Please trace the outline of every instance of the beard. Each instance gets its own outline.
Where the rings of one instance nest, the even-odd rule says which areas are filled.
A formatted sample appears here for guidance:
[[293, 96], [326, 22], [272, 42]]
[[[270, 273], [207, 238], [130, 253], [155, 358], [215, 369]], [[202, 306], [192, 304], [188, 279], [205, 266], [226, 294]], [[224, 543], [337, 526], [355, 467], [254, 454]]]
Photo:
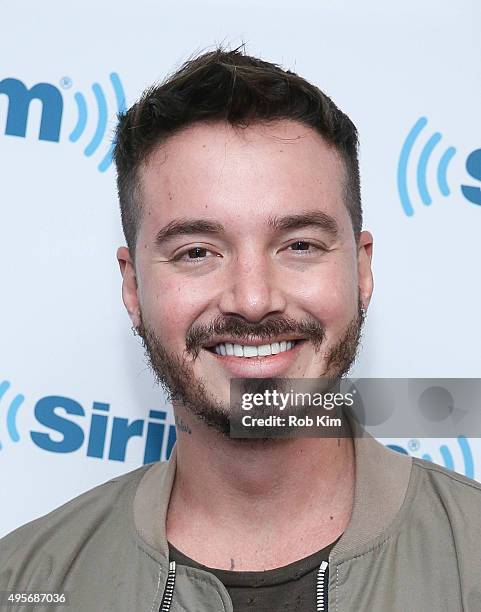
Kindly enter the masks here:
[[[298, 322], [288, 317], [267, 319], [264, 323], [250, 323], [238, 317], [224, 317], [220, 315], [209, 325], [200, 325], [190, 328], [186, 338], [186, 347], [182, 356], [170, 352], [151, 327], [145, 323], [140, 311], [140, 322], [134, 333], [141, 337], [147, 360], [156, 380], [163, 388], [168, 400], [174, 404], [179, 403], [198, 419], [224, 436], [230, 437], [231, 425], [231, 412], [227, 406], [208, 391], [202, 378], [195, 375], [192, 364], [205, 344], [209, 343], [212, 337], [225, 335], [245, 340], [251, 338], [264, 339], [268, 342], [274, 336], [287, 333], [297, 335], [311, 342], [316, 353], [320, 352], [325, 340], [325, 327], [312, 317]], [[357, 313], [349, 323], [338, 341], [327, 351], [325, 372], [321, 375], [332, 381], [338, 381], [350, 370], [357, 356], [365, 314], [359, 296]], [[264, 388], [280, 389], [279, 379], [261, 378], [258, 383]], [[260, 389], [252, 379], [247, 379], [245, 390], [256, 390]]]

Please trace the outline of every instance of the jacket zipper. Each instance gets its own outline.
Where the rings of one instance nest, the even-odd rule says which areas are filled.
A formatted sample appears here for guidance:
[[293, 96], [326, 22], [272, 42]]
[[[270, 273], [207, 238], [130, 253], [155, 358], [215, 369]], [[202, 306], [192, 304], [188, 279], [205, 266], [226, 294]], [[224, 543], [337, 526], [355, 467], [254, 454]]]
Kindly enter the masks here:
[[328, 567], [328, 562], [323, 561], [320, 566], [317, 574], [316, 605], [316, 612], [323, 612], [328, 609], [325, 607], [325, 603], [324, 590], [325, 574]]
[[[175, 560], [169, 563], [169, 570], [163, 595], [159, 610], [159, 612], [169, 612], [172, 602], [175, 584], [176, 566]], [[317, 575], [316, 602], [316, 612], [325, 612], [324, 584], [326, 571], [328, 567], [328, 563], [324, 560], [320, 566]]]
[[159, 612], [169, 612], [172, 602], [175, 583], [176, 567], [176, 562], [172, 560], [169, 564], [169, 569], [166, 583], [162, 599], [159, 610]]

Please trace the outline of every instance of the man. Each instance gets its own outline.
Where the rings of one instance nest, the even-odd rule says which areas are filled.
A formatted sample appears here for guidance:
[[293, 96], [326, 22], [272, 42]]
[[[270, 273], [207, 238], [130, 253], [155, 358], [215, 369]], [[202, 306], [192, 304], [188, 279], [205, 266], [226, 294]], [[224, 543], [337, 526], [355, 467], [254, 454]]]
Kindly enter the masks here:
[[327, 96], [299, 76], [241, 52], [218, 49], [190, 61], [161, 85], [153, 87], [120, 119], [115, 150], [122, 221], [127, 243], [117, 254], [123, 278], [123, 300], [135, 329], [143, 341], [153, 372], [173, 400], [178, 438], [169, 462], [149, 464], [106, 483], [11, 533], [0, 542], [0, 590], [68, 592], [71, 610], [247, 611], [316, 610], [347, 611], [481, 610], [480, 484], [434, 464], [394, 452], [363, 433], [356, 421], [346, 415], [350, 436], [236, 439], [229, 435], [234, 414], [230, 402], [230, 379], [338, 379], [349, 370], [356, 355], [362, 324], [372, 294], [372, 235], [362, 229], [356, 128]]

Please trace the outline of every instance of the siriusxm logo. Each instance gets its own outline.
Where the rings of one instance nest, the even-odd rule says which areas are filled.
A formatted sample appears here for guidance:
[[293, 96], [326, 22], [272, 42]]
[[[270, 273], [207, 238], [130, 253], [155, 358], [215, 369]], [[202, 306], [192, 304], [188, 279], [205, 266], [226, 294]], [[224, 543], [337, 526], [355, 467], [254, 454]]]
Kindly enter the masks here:
[[[143, 441], [143, 464], [169, 458], [176, 439], [175, 425], [167, 422], [167, 415], [165, 411], [149, 410], [148, 420], [140, 419], [130, 419], [110, 415], [110, 404], [94, 401], [89, 413], [79, 402], [69, 397], [54, 395], [49, 395], [39, 399], [33, 406], [33, 414], [36, 422], [42, 429], [33, 428], [28, 433], [30, 440], [39, 448], [48, 452], [63, 454], [82, 450], [87, 457], [125, 462], [129, 440], [139, 436]], [[441, 460], [433, 459], [431, 454], [421, 452], [421, 442], [414, 438], [407, 443], [408, 450], [398, 444], [386, 444], [391, 449], [404, 454], [411, 454], [426, 460], [441, 464], [448, 468], [471, 478], [476, 477], [472, 450], [466, 437], [460, 434], [456, 439], [458, 447], [457, 451], [443, 443], [439, 448]], [[3, 447], [2, 440], [8, 439], [17, 444], [23, 437], [18, 430], [17, 419], [20, 410], [28, 405], [23, 394], [12, 392], [10, 381], [4, 380], [0, 384], [0, 415], [4, 415], [6, 426], [0, 428], [0, 451]], [[456, 454], [461, 458], [455, 460]]]
[[[41, 104], [41, 116], [38, 136], [39, 140], [54, 142], [60, 142], [64, 104], [64, 95], [59, 87], [49, 83], [38, 83], [29, 88], [20, 80], [13, 78], [6, 78], [0, 81], [0, 94], [6, 95], [8, 99], [7, 113], [5, 125], [5, 135], [9, 136], [26, 137], [27, 128], [30, 105], [33, 100], [38, 100]], [[95, 120], [93, 133], [84, 145], [83, 152], [85, 156], [90, 157], [100, 148], [106, 137], [108, 119], [109, 115], [106, 96], [100, 84], [94, 83], [92, 87], [92, 95], [95, 102]], [[71, 98], [67, 98], [68, 103], [75, 103], [76, 107], [76, 123], [71, 128], [68, 138], [71, 142], [75, 143], [80, 140], [86, 129], [89, 115], [86, 95], [77, 91], [73, 96], [73, 102]], [[116, 113], [125, 110], [125, 97], [122, 85], [118, 74], [114, 72], [110, 74], [110, 81], [116, 101]], [[113, 144], [108, 142], [107, 150], [101, 156], [97, 166], [99, 172], [105, 172], [112, 163]], [[71, 88], [72, 82], [68, 77], [64, 77], [60, 83], [61, 87], [66, 90]]]
[[[408, 448], [411, 453], [425, 460], [437, 463], [442, 464], [449, 469], [465, 475], [470, 478], [474, 479], [475, 475], [473, 455], [468, 441], [465, 436], [459, 436], [456, 438], [459, 448], [459, 452], [462, 459], [462, 465], [454, 461], [452, 450], [444, 443], [438, 448], [441, 456], [441, 461], [435, 461], [429, 453], [419, 453], [421, 446], [419, 440], [415, 439], [409, 441]], [[405, 448], [397, 444], [388, 444], [387, 446], [393, 450], [405, 454], [410, 454]]]
[[[148, 420], [140, 419], [130, 420], [109, 414], [110, 404], [93, 401], [90, 413], [76, 400], [64, 396], [50, 395], [37, 400], [33, 408], [34, 419], [43, 429], [33, 429], [28, 432], [31, 441], [38, 447], [45, 451], [57, 453], [70, 453], [83, 449], [87, 457], [120, 461], [125, 461], [128, 443], [134, 437], [141, 437], [144, 441], [143, 464], [148, 463], [169, 457], [176, 438], [175, 425], [166, 423], [167, 415], [166, 411], [150, 410]], [[5, 380], [0, 385], [0, 406], [4, 406], [3, 412], [6, 416], [6, 432], [11, 441], [18, 443], [22, 438], [17, 426], [17, 417], [20, 409], [26, 405], [24, 395], [12, 393], [10, 382]], [[6, 437], [0, 429], [0, 451], [2, 447], [1, 439]]]
[[[408, 134], [402, 147], [397, 170], [397, 182], [399, 195], [402, 207], [407, 216], [411, 216], [415, 213], [413, 205], [408, 189], [408, 168], [413, 148], [427, 124], [427, 117], [421, 117], [416, 122]], [[442, 141], [442, 135], [438, 132], [434, 132], [424, 143], [419, 158], [415, 163], [416, 168], [415, 181], [422, 204], [428, 206], [432, 204], [432, 197], [427, 183], [428, 165], [437, 145]], [[442, 196], [449, 196], [451, 192], [447, 178], [447, 173], [449, 165], [456, 153], [455, 147], [449, 146], [443, 148], [437, 163], [435, 175], [438, 188]], [[472, 178], [481, 181], [481, 149], [476, 149], [469, 154], [466, 161], [466, 170]], [[461, 193], [472, 204], [481, 205], [481, 190], [480, 186], [461, 185]]]

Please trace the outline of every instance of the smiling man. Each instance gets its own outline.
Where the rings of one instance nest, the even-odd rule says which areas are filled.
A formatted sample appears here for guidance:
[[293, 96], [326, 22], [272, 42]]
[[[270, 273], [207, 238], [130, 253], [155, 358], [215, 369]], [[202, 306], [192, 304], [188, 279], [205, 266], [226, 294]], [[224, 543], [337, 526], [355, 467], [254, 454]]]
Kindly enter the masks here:
[[0, 589], [67, 592], [72, 610], [165, 611], [334, 611], [480, 610], [480, 484], [438, 466], [391, 451], [365, 433], [357, 422], [346, 414], [344, 436], [237, 439], [230, 436], [234, 412], [230, 395], [232, 379], [340, 379], [352, 366], [373, 287], [371, 264], [373, 238], [362, 226], [356, 128], [325, 94], [298, 75], [240, 52], [218, 49], [189, 61], [161, 85], [151, 87], [119, 120], [115, 152], [122, 220], [127, 244], [116, 252], [123, 279], [123, 299], [136, 333], [141, 336], [152, 370], [172, 401], [177, 427], [177, 442], [169, 461], [152, 463], [101, 485], [16, 531], [0, 542]]
[[[121, 198], [125, 206], [139, 206], [142, 214], [134, 245], [119, 248], [118, 255], [124, 279], [123, 298], [135, 327], [144, 340], [154, 372], [170, 392], [184, 401], [174, 403], [176, 415], [188, 422], [187, 410], [224, 433], [229, 432], [229, 393], [231, 377], [272, 377], [311, 378], [348, 371], [357, 347], [363, 310], [368, 304], [372, 288], [370, 264], [372, 237], [367, 231], [356, 235], [345, 201], [346, 172], [339, 152], [311, 128], [287, 118], [240, 128], [225, 121], [204, 121], [186, 127], [150, 152], [138, 171], [138, 200], [131, 201], [122, 189]], [[199, 443], [202, 449], [206, 445], [199, 438], [216, 434], [203, 426], [188, 446]], [[125, 162], [119, 154], [119, 168]], [[220, 439], [231, 448], [231, 441]]]

